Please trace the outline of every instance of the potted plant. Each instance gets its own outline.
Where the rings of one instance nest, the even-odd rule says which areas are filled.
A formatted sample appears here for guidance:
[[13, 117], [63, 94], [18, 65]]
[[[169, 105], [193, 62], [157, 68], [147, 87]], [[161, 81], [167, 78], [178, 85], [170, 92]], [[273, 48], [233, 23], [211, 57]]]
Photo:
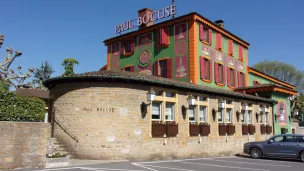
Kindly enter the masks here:
[[227, 126], [227, 134], [229, 135], [233, 135], [235, 132], [235, 125], [231, 124], [233, 123], [229, 123], [225, 126]]
[[208, 136], [210, 133], [210, 125], [206, 122], [202, 122], [200, 123], [201, 127], [201, 135], [204, 136]]
[[266, 132], [267, 134], [271, 134], [272, 132], [272, 126], [270, 125], [266, 125]]
[[249, 129], [249, 134], [252, 135], [255, 133], [255, 125], [251, 124], [248, 125]]
[[219, 131], [219, 135], [226, 135], [227, 131], [227, 128], [225, 124], [223, 123], [219, 123], [218, 126]]
[[159, 121], [152, 121], [152, 136], [157, 137], [163, 137], [164, 135], [165, 133], [166, 135], [166, 126], [163, 122]]
[[242, 124], [242, 133], [243, 135], [247, 135], [249, 133], [249, 129], [247, 124]]
[[197, 135], [201, 134], [200, 125], [196, 122], [190, 122], [189, 125], [189, 130], [190, 136], [199, 136]]
[[265, 134], [266, 132], [266, 126], [263, 124], [260, 125], [261, 133], [261, 134]]
[[174, 121], [167, 121], [166, 124], [166, 135], [169, 136], [176, 136], [178, 133], [178, 124]]

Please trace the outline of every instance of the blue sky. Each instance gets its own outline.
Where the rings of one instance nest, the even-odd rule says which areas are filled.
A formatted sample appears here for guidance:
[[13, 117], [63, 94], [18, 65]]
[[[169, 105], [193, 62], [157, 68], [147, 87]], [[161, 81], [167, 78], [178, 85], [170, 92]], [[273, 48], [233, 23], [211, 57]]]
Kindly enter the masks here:
[[[64, 70], [61, 64], [65, 57], [72, 57], [78, 60], [81, 64], [75, 67], [75, 71], [78, 73], [97, 70], [106, 64], [106, 48], [103, 43], [105, 39], [116, 36], [114, 32], [115, 25], [130, 19], [136, 18], [138, 9], [146, 7], [156, 10], [171, 4], [171, 0], [155, 0], [151, 1], [133, 0], [128, 1], [124, 0], [107, 1], [103, 0], [50, 0], [46, 1], [36, 0], [1, 0], [0, 34], [5, 34], [5, 40], [4, 44], [0, 50], [0, 60], [3, 61], [5, 54], [5, 48], [9, 46], [16, 50], [18, 49], [23, 52], [23, 56], [17, 59], [14, 65], [23, 64], [23, 68], [32, 67], [39, 67], [43, 61], [48, 60], [56, 71], [53, 76], [57, 76], [63, 73]], [[253, 65], [256, 63], [265, 59], [274, 60], [278, 60], [292, 64], [300, 70], [304, 70], [303, 63], [304, 63], [303, 48], [303, 35], [304, 25], [303, 21], [304, 13], [302, 9], [304, 2], [303, 0], [284, 1], [270, 0], [256, 0], [252, 1], [236, 0], [175, 0], [177, 5], [177, 17], [192, 12], [197, 12], [213, 21], [220, 19], [225, 20], [225, 28], [251, 44], [249, 51], [249, 65]]]

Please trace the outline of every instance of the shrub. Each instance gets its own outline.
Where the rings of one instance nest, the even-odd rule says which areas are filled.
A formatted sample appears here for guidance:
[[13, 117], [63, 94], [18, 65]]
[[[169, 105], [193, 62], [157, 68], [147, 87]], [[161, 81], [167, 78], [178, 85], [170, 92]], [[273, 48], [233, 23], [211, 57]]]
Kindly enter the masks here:
[[0, 121], [43, 121], [45, 113], [45, 102], [42, 100], [38, 98], [32, 97], [24, 97], [18, 96], [14, 93], [8, 92], [0, 92]]

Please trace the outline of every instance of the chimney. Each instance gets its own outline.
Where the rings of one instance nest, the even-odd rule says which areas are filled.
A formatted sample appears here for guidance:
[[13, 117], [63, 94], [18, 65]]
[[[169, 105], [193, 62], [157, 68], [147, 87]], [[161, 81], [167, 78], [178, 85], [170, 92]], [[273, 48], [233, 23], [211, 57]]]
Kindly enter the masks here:
[[140, 29], [147, 27], [148, 27], [154, 24], [153, 19], [153, 10], [152, 10], [148, 8], [144, 8], [138, 11], [138, 18], [141, 18], [141, 21], [142, 23], [139, 28]]
[[224, 21], [222, 20], [218, 20], [214, 22], [216, 23], [216, 24], [221, 27], [224, 28]]

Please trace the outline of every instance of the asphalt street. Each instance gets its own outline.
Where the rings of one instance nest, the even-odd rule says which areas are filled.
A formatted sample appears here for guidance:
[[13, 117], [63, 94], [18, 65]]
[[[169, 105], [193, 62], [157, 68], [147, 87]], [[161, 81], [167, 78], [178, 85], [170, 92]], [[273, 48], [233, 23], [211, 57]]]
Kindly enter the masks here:
[[225, 157], [203, 158], [176, 160], [151, 161], [139, 162], [120, 162], [99, 164], [78, 166], [72, 167], [55, 168], [45, 169], [17, 169], [23, 171], [32, 171], [36, 170], [43, 171], [167, 171], [171, 170], [182, 171], [235, 171], [239, 170], [256, 171], [303, 171], [304, 162], [298, 161], [288, 160], [266, 159], [252, 159], [248, 157], [240, 157], [233, 156], [229, 157]]

